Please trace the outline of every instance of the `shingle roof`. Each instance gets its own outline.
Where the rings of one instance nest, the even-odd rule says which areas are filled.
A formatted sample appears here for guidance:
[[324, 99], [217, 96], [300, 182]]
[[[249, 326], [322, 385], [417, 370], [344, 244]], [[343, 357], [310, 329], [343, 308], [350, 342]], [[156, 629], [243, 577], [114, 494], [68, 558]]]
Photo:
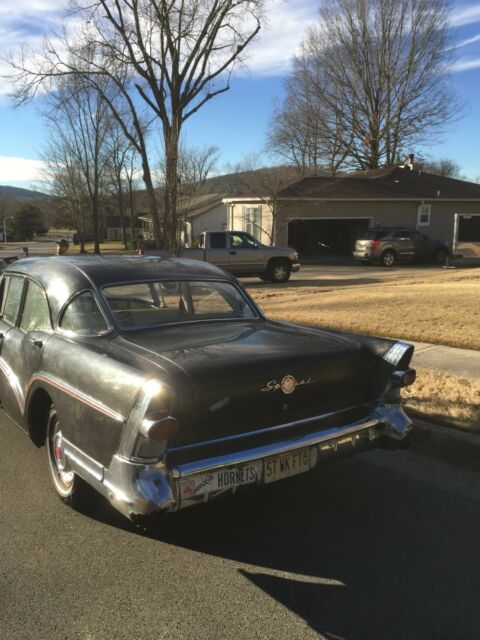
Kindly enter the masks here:
[[333, 177], [305, 177], [298, 180], [284, 189], [281, 193], [281, 197], [296, 198], [360, 198], [373, 199], [396, 198], [440, 199], [447, 198], [459, 200], [466, 199], [480, 199], [480, 184], [478, 184], [400, 167], [394, 167], [340, 175]]

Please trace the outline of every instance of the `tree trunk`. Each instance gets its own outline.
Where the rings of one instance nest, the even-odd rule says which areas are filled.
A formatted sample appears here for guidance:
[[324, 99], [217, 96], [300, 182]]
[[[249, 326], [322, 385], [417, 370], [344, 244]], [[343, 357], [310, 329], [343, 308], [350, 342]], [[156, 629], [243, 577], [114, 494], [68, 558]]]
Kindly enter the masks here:
[[134, 207], [133, 190], [132, 180], [128, 177], [128, 194], [129, 200], [130, 218], [130, 222], [132, 238], [132, 242], [136, 240], [135, 233]]
[[174, 119], [171, 127], [168, 128], [164, 127], [165, 150], [165, 207], [163, 225], [165, 245], [168, 250], [176, 254], [180, 254], [181, 246], [180, 227], [177, 223], [178, 193], [178, 165], [179, 143], [179, 128], [178, 120]]
[[163, 249], [164, 241], [162, 230], [160, 223], [157, 200], [149, 165], [147, 158], [144, 158], [142, 153], [142, 158], [143, 180], [146, 187], [150, 213], [152, 221], [154, 239], [156, 248], [159, 249]]
[[94, 236], [94, 254], [100, 254], [99, 237], [99, 218], [98, 195], [98, 190], [96, 187], [92, 199], [92, 216]]
[[127, 245], [126, 222], [125, 217], [125, 211], [123, 197], [123, 192], [121, 176], [119, 175], [117, 176], [118, 192], [118, 198], [120, 218], [121, 222], [122, 234], [122, 241], [124, 245], [124, 249], [127, 250], [128, 246]]

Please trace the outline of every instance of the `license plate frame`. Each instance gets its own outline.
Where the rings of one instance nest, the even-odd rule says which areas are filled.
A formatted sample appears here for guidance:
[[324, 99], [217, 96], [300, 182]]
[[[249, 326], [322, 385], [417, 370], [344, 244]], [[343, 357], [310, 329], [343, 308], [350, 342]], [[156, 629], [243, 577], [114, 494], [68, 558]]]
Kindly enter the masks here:
[[213, 493], [224, 490], [231, 490], [238, 487], [250, 484], [260, 484], [262, 478], [263, 460], [258, 460], [232, 467], [228, 467], [205, 473], [196, 475], [181, 481], [180, 486], [180, 492], [183, 499], [194, 498], [209, 493]]

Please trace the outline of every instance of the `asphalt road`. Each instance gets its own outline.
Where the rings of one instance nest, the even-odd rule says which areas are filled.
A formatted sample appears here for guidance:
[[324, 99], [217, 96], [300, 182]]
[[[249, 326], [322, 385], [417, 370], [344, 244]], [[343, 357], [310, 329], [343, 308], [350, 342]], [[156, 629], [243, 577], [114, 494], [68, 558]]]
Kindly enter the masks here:
[[480, 630], [480, 542], [480, 478], [409, 452], [373, 452], [326, 467], [319, 472], [284, 481], [255, 492], [247, 492], [161, 519], [145, 528], [135, 527], [104, 504], [86, 515], [70, 510], [55, 497], [49, 487], [43, 450], [35, 450], [23, 434], [2, 413], [0, 422], [0, 637], [6, 640], [29, 639], [164, 639], [307, 639], [322, 637], [333, 639], [478, 639]]

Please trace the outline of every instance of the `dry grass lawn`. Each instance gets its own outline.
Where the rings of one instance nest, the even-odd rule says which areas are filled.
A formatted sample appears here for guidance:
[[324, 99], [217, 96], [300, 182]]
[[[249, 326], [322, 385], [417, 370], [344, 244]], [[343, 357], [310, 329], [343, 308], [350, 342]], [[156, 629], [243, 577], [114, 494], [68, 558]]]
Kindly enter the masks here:
[[480, 380], [469, 380], [433, 370], [417, 368], [417, 380], [412, 386], [404, 390], [403, 395], [407, 411], [430, 422], [451, 425], [480, 434]]
[[319, 281], [306, 284], [291, 282], [284, 285], [268, 286], [249, 286], [249, 292], [270, 317], [294, 322], [347, 330], [362, 333], [386, 336], [480, 350], [480, 268], [450, 271], [426, 272], [424, 276], [414, 278], [406, 272], [397, 279], [389, 278], [379, 282], [346, 281], [332, 282]]
[[[124, 247], [122, 242], [118, 241], [109, 241], [105, 242], [100, 242], [100, 251], [112, 253], [116, 252], [126, 254], [131, 253], [135, 253], [131, 250], [125, 251]], [[75, 245], [72, 243], [70, 243], [69, 254], [78, 254], [80, 250], [80, 245]], [[85, 244], [85, 248], [88, 253], [94, 253], [94, 243], [90, 242]]]
[[[294, 282], [281, 286], [250, 286], [250, 293], [270, 317], [294, 322], [412, 340], [480, 350], [480, 268], [454, 271], [425, 272], [425, 276], [414, 278], [406, 272], [397, 279], [389, 278], [382, 282], [351, 281], [307, 283], [303, 286]], [[407, 408], [411, 413], [428, 420], [480, 433], [480, 380], [468, 380], [434, 370], [419, 369], [416, 383], [404, 393]]]

